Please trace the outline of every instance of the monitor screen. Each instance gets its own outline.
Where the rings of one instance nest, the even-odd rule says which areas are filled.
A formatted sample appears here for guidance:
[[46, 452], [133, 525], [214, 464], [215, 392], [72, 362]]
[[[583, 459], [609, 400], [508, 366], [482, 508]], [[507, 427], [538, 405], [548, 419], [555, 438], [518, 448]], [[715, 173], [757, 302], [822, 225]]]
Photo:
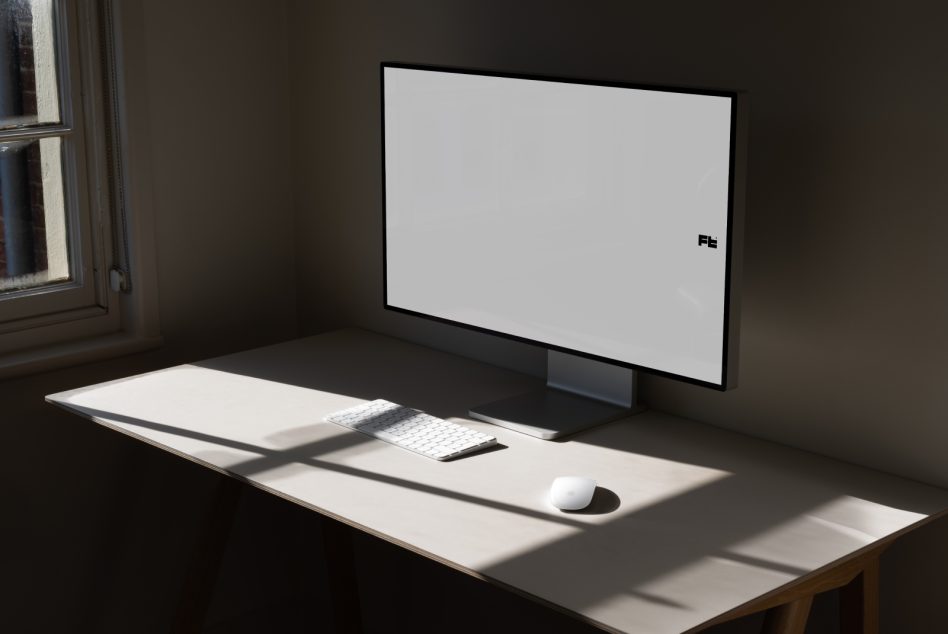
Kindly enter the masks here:
[[382, 64], [385, 275], [385, 307], [722, 389], [727, 386], [730, 282], [736, 93], [572, 80], [397, 64]]

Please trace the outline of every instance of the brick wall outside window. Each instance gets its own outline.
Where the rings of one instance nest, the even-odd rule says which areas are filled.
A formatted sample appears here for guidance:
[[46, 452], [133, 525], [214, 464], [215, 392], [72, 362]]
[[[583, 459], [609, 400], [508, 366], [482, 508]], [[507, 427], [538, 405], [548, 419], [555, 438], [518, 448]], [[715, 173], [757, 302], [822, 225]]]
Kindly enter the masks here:
[[[42, 170], [40, 159], [40, 148], [38, 143], [30, 143], [23, 151], [26, 155], [33, 238], [34, 247], [33, 260], [34, 271], [42, 271], [48, 268], [45, 214], [43, 196]], [[20, 87], [22, 114], [26, 116], [37, 114], [37, 98], [32, 36], [32, 14], [28, 11], [18, 15], [14, 22], [16, 45], [11, 53], [16, 56], [16, 62]], [[7, 277], [7, 266], [2, 195], [0, 195], [0, 277]]]

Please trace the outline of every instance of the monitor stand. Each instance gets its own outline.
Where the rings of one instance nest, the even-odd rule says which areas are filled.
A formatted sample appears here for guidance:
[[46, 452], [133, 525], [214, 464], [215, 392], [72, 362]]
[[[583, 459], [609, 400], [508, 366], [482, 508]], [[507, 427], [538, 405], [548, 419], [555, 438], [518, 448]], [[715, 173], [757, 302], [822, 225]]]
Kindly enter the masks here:
[[549, 350], [546, 389], [511, 397], [472, 408], [469, 412], [471, 417], [543, 439], [557, 438], [643, 411], [636, 403], [636, 374], [633, 370], [568, 354]]

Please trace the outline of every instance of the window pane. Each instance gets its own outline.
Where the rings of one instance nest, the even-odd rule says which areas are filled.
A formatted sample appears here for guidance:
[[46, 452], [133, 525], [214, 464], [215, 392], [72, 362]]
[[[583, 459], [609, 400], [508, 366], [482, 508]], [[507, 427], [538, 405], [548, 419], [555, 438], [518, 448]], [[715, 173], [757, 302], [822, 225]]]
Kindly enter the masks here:
[[57, 82], [52, 0], [0, 0], [0, 130], [56, 123], [60, 123], [59, 96]]
[[70, 279], [61, 159], [61, 140], [53, 137], [36, 140], [0, 143], [0, 293], [64, 281]]

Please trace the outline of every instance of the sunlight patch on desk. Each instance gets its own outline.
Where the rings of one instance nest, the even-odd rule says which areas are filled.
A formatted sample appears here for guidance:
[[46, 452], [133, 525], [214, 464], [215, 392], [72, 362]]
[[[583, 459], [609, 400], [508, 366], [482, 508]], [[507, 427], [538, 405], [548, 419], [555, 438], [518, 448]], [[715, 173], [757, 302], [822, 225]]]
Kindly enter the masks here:
[[[300, 445], [302, 439], [316, 440], [338, 430], [337, 426], [321, 421], [327, 402], [342, 408], [363, 402], [359, 398], [194, 366], [186, 365], [96, 386], [70, 394], [63, 400], [78, 409], [98, 409], [137, 419], [234, 438], [270, 449], [280, 450]], [[162, 399], [155, 399], [156, 394], [168, 395]], [[273, 432], [275, 422], [280, 430]]]
[[[665, 623], [670, 631], [685, 630], [713, 615], [722, 598], [744, 595], [750, 600], [756, 596], [755, 592], [763, 592], [791, 581], [796, 577], [792, 573], [774, 570], [718, 557], [707, 557], [629, 588], [626, 592], [602, 598], [588, 606], [589, 611], [596, 614], [597, 619], [604, 622], [622, 622], [627, 631], [648, 631], [649, 625], [658, 622]], [[629, 608], [629, 599], [635, 601], [635, 610]], [[681, 602], [682, 595], [690, 598], [687, 604]], [[757, 590], [747, 590], [756, 586]]]
[[[772, 562], [773, 567], [794, 570], [815, 570], [837, 559], [840, 552], [850, 552], [871, 544], [881, 537], [911, 525], [925, 518], [920, 514], [891, 508], [849, 496], [843, 495], [823, 503], [804, 514], [774, 525], [748, 538], [732, 544], [727, 550], [740, 557], [763, 562]], [[810, 544], [806, 550], [798, 547], [800, 543]]]
[[876, 539], [911, 525], [926, 518], [924, 513], [889, 506], [852, 496], [843, 495], [813, 512], [824, 521], [842, 531], [848, 530], [860, 535], [865, 539]]

